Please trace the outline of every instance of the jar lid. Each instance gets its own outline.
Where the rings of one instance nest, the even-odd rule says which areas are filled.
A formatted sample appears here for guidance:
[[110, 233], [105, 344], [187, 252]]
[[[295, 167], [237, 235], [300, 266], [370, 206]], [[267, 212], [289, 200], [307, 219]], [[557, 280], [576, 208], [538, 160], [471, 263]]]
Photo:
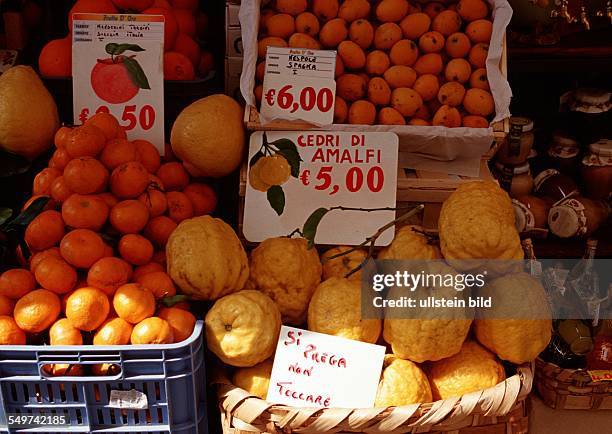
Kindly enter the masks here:
[[560, 133], [557, 133], [553, 135], [553, 143], [556, 144], [563, 146], [572, 146], [576, 147], [578, 146], [578, 142], [574, 139], [570, 137]]
[[512, 199], [512, 205], [514, 210], [515, 218], [515, 224], [516, 228], [519, 233], [529, 231], [534, 229], [535, 225], [535, 218], [532, 212], [526, 205], [515, 199]]
[[571, 106], [571, 110], [575, 111], [594, 114], [608, 112], [612, 106], [610, 98], [611, 98], [611, 93], [607, 91], [599, 89], [592, 89], [586, 88], [584, 89], [578, 89], [575, 93], [575, 100]]
[[567, 159], [576, 157], [579, 153], [579, 149], [577, 145], [564, 146], [559, 144], [557, 144], [550, 147], [548, 151], [549, 156], [558, 158]]
[[593, 340], [589, 337], [581, 336], [576, 339], [570, 343], [570, 349], [574, 354], [579, 355], [585, 355], [589, 353], [593, 350], [594, 345]]
[[560, 174], [559, 170], [553, 169], [547, 169], [538, 174], [534, 179], [534, 183], [535, 187], [536, 190], [540, 189], [541, 185], [548, 179], [553, 176]]
[[588, 146], [590, 150], [593, 154], [597, 154], [601, 156], [612, 156], [612, 139], [602, 139]]
[[548, 223], [551, 231], [560, 238], [567, 238], [585, 234], [587, 230], [587, 220], [584, 207], [578, 200], [572, 198], [558, 205], [551, 208], [548, 217]]
[[530, 169], [529, 163], [524, 163], [520, 165], [516, 166], [507, 165], [509, 166], [507, 166], [501, 163], [497, 162], [495, 165], [496, 167], [500, 172], [505, 171], [511, 172], [515, 175], [519, 175], [527, 173], [531, 170]]
[[532, 130], [534, 125], [532, 121], [528, 118], [524, 117], [513, 116], [511, 117], [510, 118], [510, 124], [512, 125], [516, 125], [522, 127], [522, 132], [527, 132]]

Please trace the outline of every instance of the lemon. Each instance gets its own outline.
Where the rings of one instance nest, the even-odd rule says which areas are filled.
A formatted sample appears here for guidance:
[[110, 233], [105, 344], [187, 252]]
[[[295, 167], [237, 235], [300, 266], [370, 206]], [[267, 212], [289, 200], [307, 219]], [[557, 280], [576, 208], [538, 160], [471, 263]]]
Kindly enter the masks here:
[[494, 355], [474, 341], [466, 341], [457, 355], [435, 362], [431, 366], [429, 377], [434, 399], [438, 400], [462, 395], [494, 386], [505, 379], [505, 373], [503, 367]]
[[383, 370], [375, 401], [375, 407], [402, 406], [417, 403], [426, 403], [432, 401], [432, 394], [429, 382], [427, 377], [420, 367], [411, 361], [399, 359], [393, 355], [386, 355], [383, 366]]
[[[364, 261], [365, 261], [368, 255], [364, 249], [358, 249], [333, 259], [327, 259], [347, 251], [351, 248], [350, 247], [344, 246], [337, 246], [326, 251], [321, 258], [323, 266], [323, 279], [325, 280], [332, 277], [344, 277], [349, 273], [357, 268]], [[360, 269], [347, 277], [352, 280], [361, 281], [362, 274]]]
[[272, 360], [268, 359], [252, 367], [237, 369], [232, 379], [233, 384], [260, 398], [265, 400], [267, 396], [273, 364]]
[[376, 259], [383, 260], [404, 260], [421, 259], [425, 260], [432, 259], [436, 259], [441, 257], [440, 253], [436, 247], [428, 243], [427, 238], [420, 232], [424, 229], [419, 226], [408, 225], [401, 228], [397, 231], [391, 244], [387, 247], [381, 250]]

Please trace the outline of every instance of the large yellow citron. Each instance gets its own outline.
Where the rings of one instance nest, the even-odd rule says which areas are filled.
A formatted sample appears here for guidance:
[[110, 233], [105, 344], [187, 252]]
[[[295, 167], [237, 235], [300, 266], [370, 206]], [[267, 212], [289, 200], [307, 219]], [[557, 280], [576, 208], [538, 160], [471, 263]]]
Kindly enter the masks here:
[[379, 384], [375, 401], [375, 407], [401, 406], [419, 403], [426, 403], [432, 401], [432, 394], [428, 378], [418, 365], [408, 360], [400, 359], [391, 354], [387, 354], [384, 359], [383, 370]]
[[56, 104], [53, 98], [32, 68], [27, 66], [15, 66], [4, 72], [0, 77], [0, 147], [8, 152], [17, 154], [31, 160], [42, 154], [51, 147], [55, 133], [59, 127], [59, 118]]
[[214, 300], [243, 288], [249, 274], [248, 260], [244, 249], [233, 229], [222, 220], [208, 216], [202, 216], [182, 221], [171, 235], [166, 246], [167, 267], [169, 275], [180, 288], [183, 293], [202, 300]]
[[186, 107], [178, 116], [172, 128], [170, 141], [174, 153], [179, 157], [194, 176], [219, 177], [225, 176], [237, 169], [243, 158], [245, 136], [243, 125], [243, 108], [233, 99], [220, 93], [199, 100]]

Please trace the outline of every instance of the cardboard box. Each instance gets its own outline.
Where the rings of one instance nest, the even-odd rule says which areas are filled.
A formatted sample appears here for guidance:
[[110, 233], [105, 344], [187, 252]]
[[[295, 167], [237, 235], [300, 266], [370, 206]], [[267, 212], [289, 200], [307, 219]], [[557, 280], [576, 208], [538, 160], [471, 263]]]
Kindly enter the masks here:
[[243, 57], [243, 50], [241, 28], [239, 27], [232, 27], [226, 29], [226, 57]]

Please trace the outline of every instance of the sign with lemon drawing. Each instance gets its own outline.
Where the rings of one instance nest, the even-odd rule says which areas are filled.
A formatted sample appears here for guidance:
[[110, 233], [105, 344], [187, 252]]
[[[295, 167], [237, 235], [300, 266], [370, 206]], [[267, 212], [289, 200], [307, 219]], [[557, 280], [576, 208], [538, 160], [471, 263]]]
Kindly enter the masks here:
[[[297, 229], [302, 229], [307, 218], [318, 208], [347, 207], [354, 209], [329, 214], [321, 221], [316, 233], [316, 242], [323, 244], [358, 244], [382, 226], [395, 218], [398, 147], [398, 137], [392, 133], [329, 132], [318, 131], [270, 131], [252, 133], [250, 141], [243, 233], [249, 241], [258, 242], [270, 237], [287, 235]], [[393, 237], [393, 231], [386, 231], [377, 241], [376, 245], [388, 245]], [[370, 212], [359, 211], [358, 208], [377, 210]]]
[[111, 113], [117, 118], [129, 138], [145, 139], [153, 143], [163, 153], [164, 145], [163, 74], [163, 50], [164, 20], [162, 16], [146, 15], [126, 15], [86, 14], [74, 14], [73, 25], [73, 88], [74, 120], [75, 124], [81, 124], [96, 113], [101, 111]]

